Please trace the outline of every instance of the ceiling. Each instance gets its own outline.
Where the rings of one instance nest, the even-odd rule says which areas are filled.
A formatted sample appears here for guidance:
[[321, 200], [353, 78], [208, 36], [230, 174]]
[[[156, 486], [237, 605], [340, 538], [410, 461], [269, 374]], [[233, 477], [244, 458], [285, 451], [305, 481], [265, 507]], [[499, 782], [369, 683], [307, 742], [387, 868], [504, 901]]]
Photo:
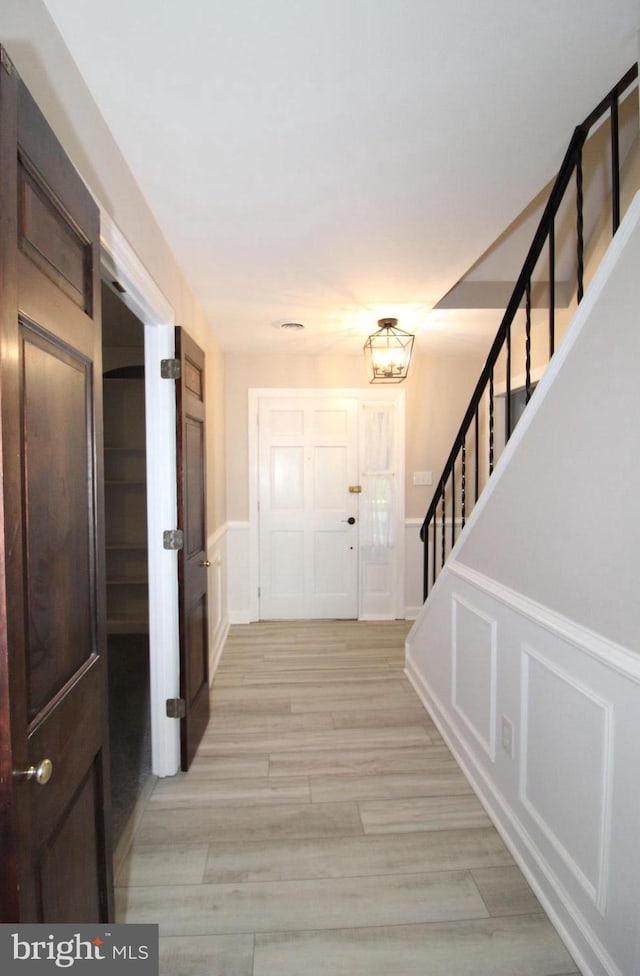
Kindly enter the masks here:
[[[476, 349], [497, 326], [495, 311], [431, 310], [537, 195], [557, 169], [573, 129], [638, 57], [639, 0], [409, 0], [109, 0], [107, 7], [82, 0], [44, 0], [224, 350], [241, 352], [355, 353], [380, 316], [398, 316], [402, 328], [418, 332], [421, 345], [457, 353]], [[501, 269], [492, 261], [492, 278], [512, 276], [513, 259]], [[277, 328], [290, 320], [305, 324], [303, 332]]]

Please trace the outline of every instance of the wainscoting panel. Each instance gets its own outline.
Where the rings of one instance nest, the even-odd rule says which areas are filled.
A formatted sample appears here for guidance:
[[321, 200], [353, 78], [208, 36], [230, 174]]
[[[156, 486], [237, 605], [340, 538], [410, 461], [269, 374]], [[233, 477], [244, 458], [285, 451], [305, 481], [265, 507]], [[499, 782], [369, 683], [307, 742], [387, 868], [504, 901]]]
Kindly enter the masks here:
[[451, 699], [453, 706], [462, 720], [492, 761], [495, 761], [496, 722], [496, 670], [497, 666], [496, 621], [466, 601], [455, 593], [452, 598], [452, 668]]
[[604, 881], [608, 864], [607, 854], [610, 831], [610, 793], [613, 725], [613, 710], [611, 704], [603, 700], [573, 676], [562, 670], [526, 643], [522, 649], [522, 747], [519, 794], [521, 802], [537, 828], [551, 845], [600, 911], [604, 911], [606, 893]]
[[405, 619], [415, 620], [422, 607], [423, 601], [423, 546], [419, 534], [423, 519], [409, 518], [405, 520], [405, 541], [404, 548], [405, 570]]
[[[637, 842], [637, 812], [640, 807], [637, 743], [640, 739], [640, 659], [637, 655], [453, 559], [443, 571], [407, 639], [406, 673], [571, 953], [583, 976], [628, 976], [640, 972], [640, 940], [637, 927], [637, 906], [640, 902], [640, 846]], [[511, 735], [502, 735], [506, 724]]]
[[208, 541], [207, 556], [211, 564], [208, 570], [209, 655], [209, 661], [210, 681], [212, 681], [216, 671], [227, 635], [229, 628], [229, 617], [227, 607], [227, 528], [226, 524], [210, 536]]
[[[253, 583], [254, 577], [257, 581], [257, 570], [251, 566], [250, 527], [249, 522], [227, 522], [227, 570], [229, 623], [234, 624], [250, 623], [252, 619], [257, 619], [257, 582]], [[251, 611], [255, 605], [255, 616]], [[256, 589], [256, 593], [252, 595], [252, 589]]]

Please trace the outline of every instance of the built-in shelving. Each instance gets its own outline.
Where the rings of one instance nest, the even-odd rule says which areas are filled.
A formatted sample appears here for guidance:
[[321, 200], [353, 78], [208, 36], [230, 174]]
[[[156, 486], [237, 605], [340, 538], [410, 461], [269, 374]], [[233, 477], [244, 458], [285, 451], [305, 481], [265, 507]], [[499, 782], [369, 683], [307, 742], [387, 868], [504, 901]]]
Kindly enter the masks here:
[[144, 417], [144, 380], [142, 370], [128, 369], [105, 374], [104, 382], [104, 424], [105, 448], [104, 452], [107, 591], [107, 628], [109, 633], [148, 633], [147, 532], [146, 507], [146, 463]]

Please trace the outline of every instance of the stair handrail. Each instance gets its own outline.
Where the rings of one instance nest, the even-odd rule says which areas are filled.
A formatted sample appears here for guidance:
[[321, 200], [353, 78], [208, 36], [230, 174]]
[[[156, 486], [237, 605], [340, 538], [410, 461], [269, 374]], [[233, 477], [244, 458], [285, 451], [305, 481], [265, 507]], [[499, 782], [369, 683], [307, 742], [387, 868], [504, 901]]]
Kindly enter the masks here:
[[577, 300], [582, 301], [584, 285], [583, 188], [582, 150], [592, 128], [607, 112], [611, 111], [612, 209], [612, 233], [616, 234], [620, 221], [620, 175], [618, 113], [619, 99], [638, 78], [638, 66], [636, 62], [582, 123], [576, 126], [505, 312], [444, 467], [420, 531], [420, 538], [424, 545], [424, 581], [423, 594], [425, 601], [429, 591], [429, 556], [428, 533], [430, 524], [434, 526], [434, 550], [431, 570], [434, 583], [437, 575], [437, 562], [435, 548], [437, 511], [441, 504], [441, 567], [445, 563], [446, 490], [451, 483], [451, 549], [456, 541], [455, 468], [458, 457], [462, 457], [461, 491], [462, 529], [466, 518], [465, 506], [466, 486], [465, 456], [467, 436], [475, 420], [476, 443], [475, 502], [479, 494], [479, 472], [478, 453], [479, 445], [478, 422], [480, 404], [489, 387], [490, 399], [489, 477], [493, 469], [493, 371], [503, 350], [507, 350], [505, 441], [511, 434], [510, 397], [510, 328], [524, 300], [526, 312], [526, 357], [525, 386], [527, 403], [531, 395], [530, 340], [531, 316], [531, 286], [532, 276], [545, 244], [549, 241], [549, 360], [555, 351], [555, 219], [572, 177], [576, 174]]

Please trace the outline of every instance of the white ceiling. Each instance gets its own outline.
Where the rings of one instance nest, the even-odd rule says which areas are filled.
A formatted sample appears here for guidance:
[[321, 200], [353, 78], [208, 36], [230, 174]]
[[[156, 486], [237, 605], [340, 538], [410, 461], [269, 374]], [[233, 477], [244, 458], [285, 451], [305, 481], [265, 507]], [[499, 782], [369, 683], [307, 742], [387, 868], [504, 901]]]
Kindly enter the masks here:
[[[404, 329], [420, 332], [423, 345], [465, 352], [498, 323], [493, 316], [430, 311], [528, 204], [556, 171], [573, 129], [638, 57], [639, 0], [282, 0], [109, 0], [107, 6], [82, 0], [44, 0], [224, 349], [238, 351], [355, 352], [381, 315], [395, 315]], [[305, 333], [277, 331], [278, 323], [303, 321]]]

